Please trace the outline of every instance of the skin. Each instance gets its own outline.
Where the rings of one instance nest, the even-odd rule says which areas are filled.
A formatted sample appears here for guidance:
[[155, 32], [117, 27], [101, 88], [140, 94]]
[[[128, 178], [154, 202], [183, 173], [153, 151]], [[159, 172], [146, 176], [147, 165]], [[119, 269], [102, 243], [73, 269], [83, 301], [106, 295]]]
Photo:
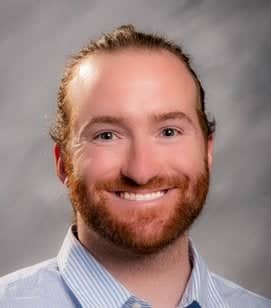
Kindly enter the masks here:
[[[196, 109], [199, 101], [199, 92], [194, 80], [184, 64], [175, 56], [166, 51], [150, 51], [126, 50], [112, 54], [101, 54], [89, 57], [81, 63], [70, 85], [68, 94], [72, 105], [72, 127], [70, 149], [74, 173], [82, 178], [89, 187], [97, 182], [115, 178], [120, 174], [132, 180], [138, 185], [134, 192], [141, 193], [158, 191], [160, 187], [147, 187], [152, 178], [172, 175], [185, 174], [193, 181], [204, 169], [204, 159], [211, 170], [213, 151], [213, 138], [205, 140], [198, 120]], [[156, 253], [140, 256], [132, 251], [115, 245], [87, 226], [80, 214], [77, 213], [78, 239], [120, 282], [136, 295], [148, 301], [155, 307], [175, 307], [182, 296], [191, 272], [188, 253], [188, 232], [184, 232], [176, 241]], [[105, 191], [109, 209], [117, 220], [123, 220], [127, 223], [133, 225], [133, 233], [140, 239], [150, 240], [162, 230], [162, 226], [157, 221], [144, 225], [130, 213], [141, 213], [148, 211], [159, 213], [165, 220], [169, 218], [178, 194], [177, 188], [169, 187], [169, 191], [162, 198], [152, 201], [131, 202], [119, 198], [112, 192]], [[55, 155], [57, 175], [63, 183], [67, 184], [67, 176], [59, 146], [55, 144]], [[87, 124], [96, 116], [122, 117], [124, 122], [116, 124], [105, 123]], [[182, 118], [172, 118], [156, 122], [153, 116], [170, 112], [182, 112]], [[104, 131], [111, 132], [109, 140], [103, 139], [104, 135], [97, 135]], [[172, 136], [165, 136], [165, 128], [173, 128]]]

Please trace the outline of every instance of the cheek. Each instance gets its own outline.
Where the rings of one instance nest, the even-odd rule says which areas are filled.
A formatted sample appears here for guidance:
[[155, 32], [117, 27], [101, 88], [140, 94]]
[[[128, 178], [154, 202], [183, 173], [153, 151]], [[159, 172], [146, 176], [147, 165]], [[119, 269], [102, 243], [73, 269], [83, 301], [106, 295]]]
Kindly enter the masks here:
[[167, 157], [167, 164], [172, 167], [175, 171], [184, 173], [191, 176], [196, 175], [200, 172], [203, 172], [205, 168], [205, 163], [206, 155], [204, 145], [198, 142], [192, 141], [192, 142], [188, 140], [187, 142], [184, 142], [180, 145], [176, 146], [174, 150], [169, 151], [165, 157]]
[[95, 148], [89, 147], [84, 150], [81, 154], [80, 157], [78, 156], [74, 163], [76, 167], [76, 173], [80, 175], [84, 178], [89, 182], [100, 180], [104, 178], [114, 177], [119, 173], [121, 162], [123, 158], [123, 153], [119, 150], [100, 147]]

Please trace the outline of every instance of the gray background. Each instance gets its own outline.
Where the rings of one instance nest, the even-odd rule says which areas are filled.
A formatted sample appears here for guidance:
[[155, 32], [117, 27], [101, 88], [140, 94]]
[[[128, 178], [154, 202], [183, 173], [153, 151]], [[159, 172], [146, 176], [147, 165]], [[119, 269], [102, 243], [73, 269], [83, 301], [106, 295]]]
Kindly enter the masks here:
[[71, 209], [65, 190], [55, 176], [52, 152], [52, 143], [46, 133], [54, 115], [56, 93], [63, 67], [68, 55], [75, 51], [90, 39], [123, 23], [133, 23], [142, 30], [166, 33], [171, 38], [183, 43], [187, 52], [192, 55], [194, 66], [200, 75], [207, 92], [208, 110], [217, 117], [218, 126], [215, 148], [215, 161], [210, 195], [206, 209], [192, 231], [193, 239], [212, 270], [260, 294], [271, 297], [271, 248], [270, 243], [271, 227], [270, 190], [271, 170], [270, 162], [271, 152], [271, 76], [270, 56], [271, 52], [270, 30], [271, 22], [271, 1], [235, 1], [200, 0], [177, 1], [125, 1], [49, 0], [45, 1], [23, 0], [1, 0], [0, 5], [0, 136], [1, 143], [0, 162], [0, 194], [1, 198], [0, 221], [0, 275], [37, 262], [56, 255], [69, 224]]

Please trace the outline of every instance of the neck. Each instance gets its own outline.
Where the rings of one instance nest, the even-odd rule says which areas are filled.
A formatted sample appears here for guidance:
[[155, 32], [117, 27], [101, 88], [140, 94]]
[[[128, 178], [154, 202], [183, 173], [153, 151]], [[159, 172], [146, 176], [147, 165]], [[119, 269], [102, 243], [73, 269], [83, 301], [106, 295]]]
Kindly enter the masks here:
[[183, 294], [191, 272], [191, 266], [189, 260], [189, 254], [188, 235], [184, 234], [172, 244], [158, 253], [145, 256], [139, 256], [121, 248], [115, 246], [97, 235], [94, 231], [89, 229], [83, 222], [79, 220], [77, 226], [78, 230], [78, 239], [82, 244], [114, 277], [132, 293], [138, 297], [151, 303], [153, 307], [176, 307]]

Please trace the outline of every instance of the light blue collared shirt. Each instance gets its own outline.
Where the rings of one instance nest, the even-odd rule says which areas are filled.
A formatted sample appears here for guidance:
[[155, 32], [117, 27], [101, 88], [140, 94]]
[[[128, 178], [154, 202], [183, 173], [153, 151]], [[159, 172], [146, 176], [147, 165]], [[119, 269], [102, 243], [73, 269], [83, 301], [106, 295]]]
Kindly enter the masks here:
[[[146, 302], [136, 297], [113, 277], [81, 244], [74, 234], [76, 227], [72, 226], [68, 231], [57, 257], [12, 273], [0, 278], [0, 308], [54, 308], [61, 307], [70, 308], [74, 307], [91, 308], [148, 308], [152, 306]], [[190, 242], [193, 269], [184, 294], [177, 308], [189, 307], [194, 308], [264, 308], [271, 307], [271, 301], [253, 293], [208, 271], [207, 266]]]

